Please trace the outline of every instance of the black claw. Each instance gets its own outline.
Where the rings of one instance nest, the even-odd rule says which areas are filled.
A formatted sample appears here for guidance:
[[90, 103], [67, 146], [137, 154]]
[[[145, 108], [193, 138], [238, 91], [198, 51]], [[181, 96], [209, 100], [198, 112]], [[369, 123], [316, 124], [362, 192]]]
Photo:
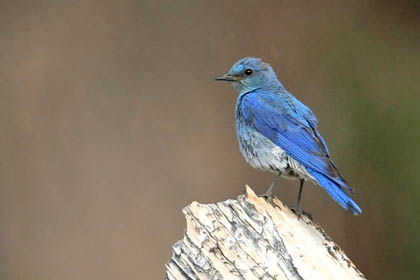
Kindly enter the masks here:
[[302, 219], [302, 216], [306, 216], [311, 220], [313, 219], [311, 214], [310, 213], [300, 209], [301, 208], [299, 208], [295, 206], [289, 206], [289, 209], [295, 213], [295, 214], [298, 218], [299, 221], [301, 217]]
[[300, 219], [303, 213], [304, 212], [297, 207], [293, 206], [289, 206], [290, 210], [292, 210], [298, 218], [298, 220]]
[[268, 193], [266, 192], [257, 196], [267, 198], [272, 198], [273, 197], [272, 193]]

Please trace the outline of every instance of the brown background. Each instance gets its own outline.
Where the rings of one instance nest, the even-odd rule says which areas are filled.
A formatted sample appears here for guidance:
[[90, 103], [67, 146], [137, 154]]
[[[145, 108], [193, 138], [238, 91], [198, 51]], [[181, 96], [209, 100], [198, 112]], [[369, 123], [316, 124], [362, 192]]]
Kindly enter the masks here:
[[[236, 197], [248, 183], [258, 192], [264, 191], [274, 176], [250, 168], [240, 155], [236, 139], [233, 114], [236, 95], [229, 85], [212, 81], [216, 75], [225, 73], [237, 59], [247, 56], [258, 56], [271, 63], [285, 86], [312, 109], [319, 118], [321, 131], [326, 138], [338, 166], [357, 191], [356, 199], [365, 212], [357, 218], [342, 209], [322, 190], [308, 184], [303, 193], [303, 205], [344, 249], [368, 279], [417, 279], [420, 252], [418, 207], [419, 187], [416, 179], [419, 165], [419, 55], [420, 31], [418, 1], [381, 2], [377, 1], [97, 1], [3, 1], [0, 7], [0, 279], [164, 279], [164, 266], [171, 254], [171, 245], [182, 237], [185, 221], [180, 210], [193, 200], [209, 203]], [[297, 192], [297, 183], [282, 180], [275, 193], [286, 203], [294, 204]]]

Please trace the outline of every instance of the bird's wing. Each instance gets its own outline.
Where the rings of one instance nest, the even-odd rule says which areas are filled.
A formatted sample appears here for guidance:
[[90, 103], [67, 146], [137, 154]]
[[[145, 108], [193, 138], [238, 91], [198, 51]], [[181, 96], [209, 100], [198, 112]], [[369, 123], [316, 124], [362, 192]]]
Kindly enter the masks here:
[[327, 145], [324, 139], [321, 135], [318, 130], [318, 121], [316, 117], [313, 113], [310, 108], [309, 108], [297, 99], [293, 97], [294, 103], [302, 110], [302, 114], [305, 120], [309, 125], [312, 129], [315, 135], [321, 142], [324, 149], [328, 156], [330, 156], [330, 153]]
[[279, 100], [274, 102], [272, 93], [256, 92], [252, 92], [242, 96], [241, 105], [241, 110], [243, 117], [247, 122], [261, 133], [283, 149], [293, 158], [307, 167], [319, 172], [335, 181], [344, 189], [351, 192], [350, 188], [335, 166], [330, 158], [328, 149], [324, 140], [318, 131], [316, 124], [316, 118], [309, 119], [303, 115], [299, 115], [291, 111], [287, 111], [283, 108], [288, 104], [279, 104]]
[[[242, 116], [247, 123], [284, 150], [293, 158], [305, 166], [308, 171], [316, 180], [341, 206], [357, 215], [362, 211], [358, 205], [350, 198], [346, 192], [352, 193], [352, 189], [348, 185], [345, 180], [340, 174], [330, 158], [328, 149], [324, 140], [320, 135], [316, 126], [316, 120], [314, 115], [312, 120], [308, 120], [305, 114], [300, 114], [296, 112], [296, 108], [288, 108], [293, 111], [283, 109], [289, 104], [283, 100], [276, 99], [271, 92], [256, 92], [254, 91], [241, 96], [240, 111]], [[284, 105], [278, 102], [285, 102]]]

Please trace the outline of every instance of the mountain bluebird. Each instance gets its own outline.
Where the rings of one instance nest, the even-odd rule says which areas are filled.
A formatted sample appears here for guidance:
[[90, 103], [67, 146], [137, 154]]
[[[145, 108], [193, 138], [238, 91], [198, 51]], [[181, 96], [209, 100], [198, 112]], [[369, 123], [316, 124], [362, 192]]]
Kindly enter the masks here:
[[333, 199], [343, 207], [356, 215], [362, 212], [361, 208], [348, 196], [353, 192], [331, 159], [329, 150], [325, 141], [318, 130], [317, 119], [310, 109], [288, 92], [278, 79], [271, 66], [257, 58], [247, 57], [236, 62], [227, 74], [216, 78], [218, 80], [231, 82], [235, 90], [239, 93], [236, 106], [236, 126], [240, 150], [246, 160], [252, 167], [267, 171], [273, 172], [277, 174], [272, 184], [263, 196], [271, 196], [275, 183], [279, 177], [300, 180], [300, 185], [296, 208], [298, 212], [304, 181], [310, 181], [323, 187]]

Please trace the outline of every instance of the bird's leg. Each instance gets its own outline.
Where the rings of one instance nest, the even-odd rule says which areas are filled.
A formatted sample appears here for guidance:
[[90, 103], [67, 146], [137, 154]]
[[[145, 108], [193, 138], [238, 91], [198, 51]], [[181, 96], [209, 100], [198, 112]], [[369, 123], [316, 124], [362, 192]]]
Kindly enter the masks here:
[[264, 193], [259, 196], [264, 197], [271, 197], [272, 195], [273, 190], [276, 183], [278, 179], [279, 177], [280, 179], [281, 173], [282, 172], [279, 172], [274, 179], [268, 190]]
[[301, 199], [304, 182], [304, 179], [300, 179], [300, 186], [297, 200], [296, 209], [299, 210], [299, 206]]
[[303, 211], [300, 210], [299, 207], [301, 199], [304, 182], [304, 179], [300, 179], [300, 186], [297, 201], [296, 206], [291, 208], [296, 214], [298, 217], [299, 219], [301, 216]]

